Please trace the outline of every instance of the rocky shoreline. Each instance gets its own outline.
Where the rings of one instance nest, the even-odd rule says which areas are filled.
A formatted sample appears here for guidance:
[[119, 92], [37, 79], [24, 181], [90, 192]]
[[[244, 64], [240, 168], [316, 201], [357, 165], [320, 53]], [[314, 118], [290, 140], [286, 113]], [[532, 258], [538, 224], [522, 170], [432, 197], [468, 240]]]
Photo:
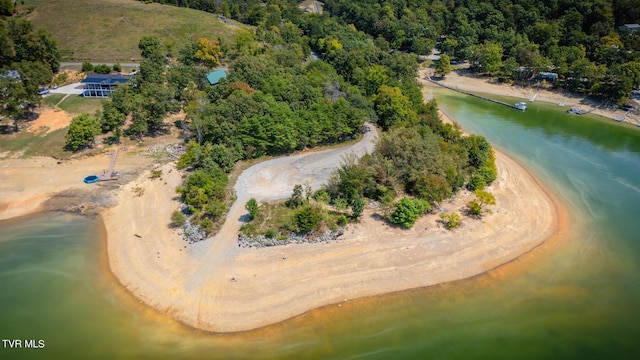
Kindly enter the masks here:
[[241, 248], [262, 248], [287, 245], [292, 244], [304, 244], [325, 243], [327, 244], [331, 242], [341, 240], [338, 238], [343, 235], [345, 231], [343, 227], [340, 227], [336, 230], [328, 230], [319, 235], [306, 235], [302, 236], [292, 233], [284, 239], [280, 238], [269, 238], [264, 235], [249, 236], [242, 233], [238, 234], [238, 246]]

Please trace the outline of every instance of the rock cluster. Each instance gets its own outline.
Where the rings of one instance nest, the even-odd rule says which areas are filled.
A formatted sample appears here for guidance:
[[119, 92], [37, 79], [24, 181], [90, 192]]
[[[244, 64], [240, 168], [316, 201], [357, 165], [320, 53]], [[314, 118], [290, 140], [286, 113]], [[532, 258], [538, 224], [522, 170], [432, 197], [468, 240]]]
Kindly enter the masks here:
[[207, 233], [203, 230], [197, 225], [191, 223], [189, 219], [187, 219], [182, 227], [182, 236], [183, 240], [190, 244], [201, 241], [207, 238]]
[[328, 243], [332, 241], [337, 241], [340, 236], [344, 234], [344, 228], [340, 227], [336, 231], [328, 230], [318, 235], [308, 235], [300, 236], [294, 233], [292, 233], [288, 236], [284, 238], [280, 237], [269, 238], [264, 235], [248, 236], [244, 234], [238, 234], [238, 246], [244, 248], [260, 248], [293, 244], [322, 243]]

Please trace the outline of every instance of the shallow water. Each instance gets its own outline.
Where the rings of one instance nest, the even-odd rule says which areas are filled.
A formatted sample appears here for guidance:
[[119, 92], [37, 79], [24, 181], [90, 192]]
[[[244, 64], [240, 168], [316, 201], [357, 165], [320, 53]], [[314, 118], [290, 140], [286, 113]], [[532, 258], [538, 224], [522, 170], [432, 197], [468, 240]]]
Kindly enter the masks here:
[[268, 328], [241, 334], [215, 335], [189, 329], [137, 303], [101, 270], [101, 241], [98, 221], [64, 214], [47, 214], [0, 224], [0, 339], [43, 339], [45, 349], [0, 349], [0, 358], [77, 358], [82, 359], [209, 358], [232, 359], [257, 358], [411, 359], [416, 358], [455, 359], [515, 359], [554, 358], [573, 359], [632, 358], [640, 353], [640, 130], [588, 116], [569, 116], [558, 106], [533, 103], [525, 113], [446, 91], [434, 91], [443, 109], [467, 130], [487, 136], [491, 142], [527, 166], [567, 207], [567, 233], [514, 263], [471, 280], [332, 306]]

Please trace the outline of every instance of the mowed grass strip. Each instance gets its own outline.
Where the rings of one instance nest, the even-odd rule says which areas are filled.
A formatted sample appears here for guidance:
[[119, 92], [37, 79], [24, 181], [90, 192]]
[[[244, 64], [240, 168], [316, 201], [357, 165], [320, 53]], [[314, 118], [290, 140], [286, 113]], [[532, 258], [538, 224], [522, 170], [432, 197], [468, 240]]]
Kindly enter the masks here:
[[32, 3], [35, 9], [28, 17], [35, 27], [50, 30], [59, 43], [65, 61], [124, 62], [136, 62], [140, 60], [139, 41], [142, 36], [155, 36], [164, 44], [174, 42], [174, 55], [188, 42], [194, 42], [201, 37], [213, 39], [221, 38], [225, 42], [231, 41], [234, 33], [245, 26], [239, 23], [228, 20], [232, 25], [219, 20], [216, 15], [200, 11], [155, 3], [147, 4], [133, 0], [66, 0], [41, 2], [25, 0], [25, 7]]

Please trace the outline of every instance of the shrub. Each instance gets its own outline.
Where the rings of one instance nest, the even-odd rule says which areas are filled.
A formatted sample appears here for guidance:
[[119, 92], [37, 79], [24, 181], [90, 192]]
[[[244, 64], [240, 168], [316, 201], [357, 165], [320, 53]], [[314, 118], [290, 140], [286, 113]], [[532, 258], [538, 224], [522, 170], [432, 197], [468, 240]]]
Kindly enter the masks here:
[[179, 210], [176, 210], [172, 213], [171, 218], [171, 225], [175, 227], [181, 227], [186, 221], [186, 216], [183, 212]]
[[94, 67], [93, 66], [90, 62], [86, 61], [82, 63], [82, 69], [81, 67], [82, 72], [89, 72], [93, 71]]
[[150, 179], [156, 179], [161, 178], [163, 173], [162, 169], [161, 169], [152, 170], [152, 171], [150, 175]]
[[336, 224], [339, 226], [345, 226], [347, 224], [348, 220], [344, 215], [339, 215], [336, 221]]
[[355, 196], [351, 201], [351, 205], [352, 211], [351, 218], [353, 221], [357, 221], [359, 219], [363, 212], [365, 206], [365, 202], [363, 198], [359, 196]]
[[120, 72], [122, 71], [122, 67], [121, 67], [120, 63], [115, 63], [113, 66], [113, 71], [116, 72]]
[[289, 199], [287, 199], [285, 203], [287, 207], [292, 208], [296, 208], [302, 205], [303, 205], [304, 201], [303, 196], [303, 189], [302, 185], [298, 184], [296, 184], [293, 189], [293, 193]]
[[331, 199], [329, 194], [324, 190], [323, 191], [322, 189], [315, 192], [312, 197], [315, 200], [319, 202], [328, 204], [329, 203]]
[[96, 65], [93, 69], [94, 72], [100, 74], [109, 74], [111, 71], [110, 67], [108, 65], [104, 64], [99, 64], [101, 65]]
[[453, 229], [461, 225], [461, 218], [459, 214], [455, 213], [449, 213], [447, 214], [443, 213], [439, 216], [445, 223], [446, 227], [449, 229]]
[[321, 209], [316, 206], [307, 205], [296, 212], [293, 216], [295, 231], [298, 233], [305, 233], [313, 231], [317, 229], [322, 216]]
[[273, 229], [267, 229], [264, 234], [266, 238], [273, 239], [275, 237], [276, 233]]
[[416, 200], [405, 197], [396, 203], [396, 209], [389, 217], [389, 219], [392, 223], [400, 225], [406, 228], [411, 228], [415, 222], [424, 212], [429, 210], [430, 208], [429, 204], [425, 201], [421, 200]]
[[251, 198], [245, 205], [245, 208], [248, 212], [250, 220], [253, 220], [258, 215], [259, 209], [258, 204], [255, 198]]

